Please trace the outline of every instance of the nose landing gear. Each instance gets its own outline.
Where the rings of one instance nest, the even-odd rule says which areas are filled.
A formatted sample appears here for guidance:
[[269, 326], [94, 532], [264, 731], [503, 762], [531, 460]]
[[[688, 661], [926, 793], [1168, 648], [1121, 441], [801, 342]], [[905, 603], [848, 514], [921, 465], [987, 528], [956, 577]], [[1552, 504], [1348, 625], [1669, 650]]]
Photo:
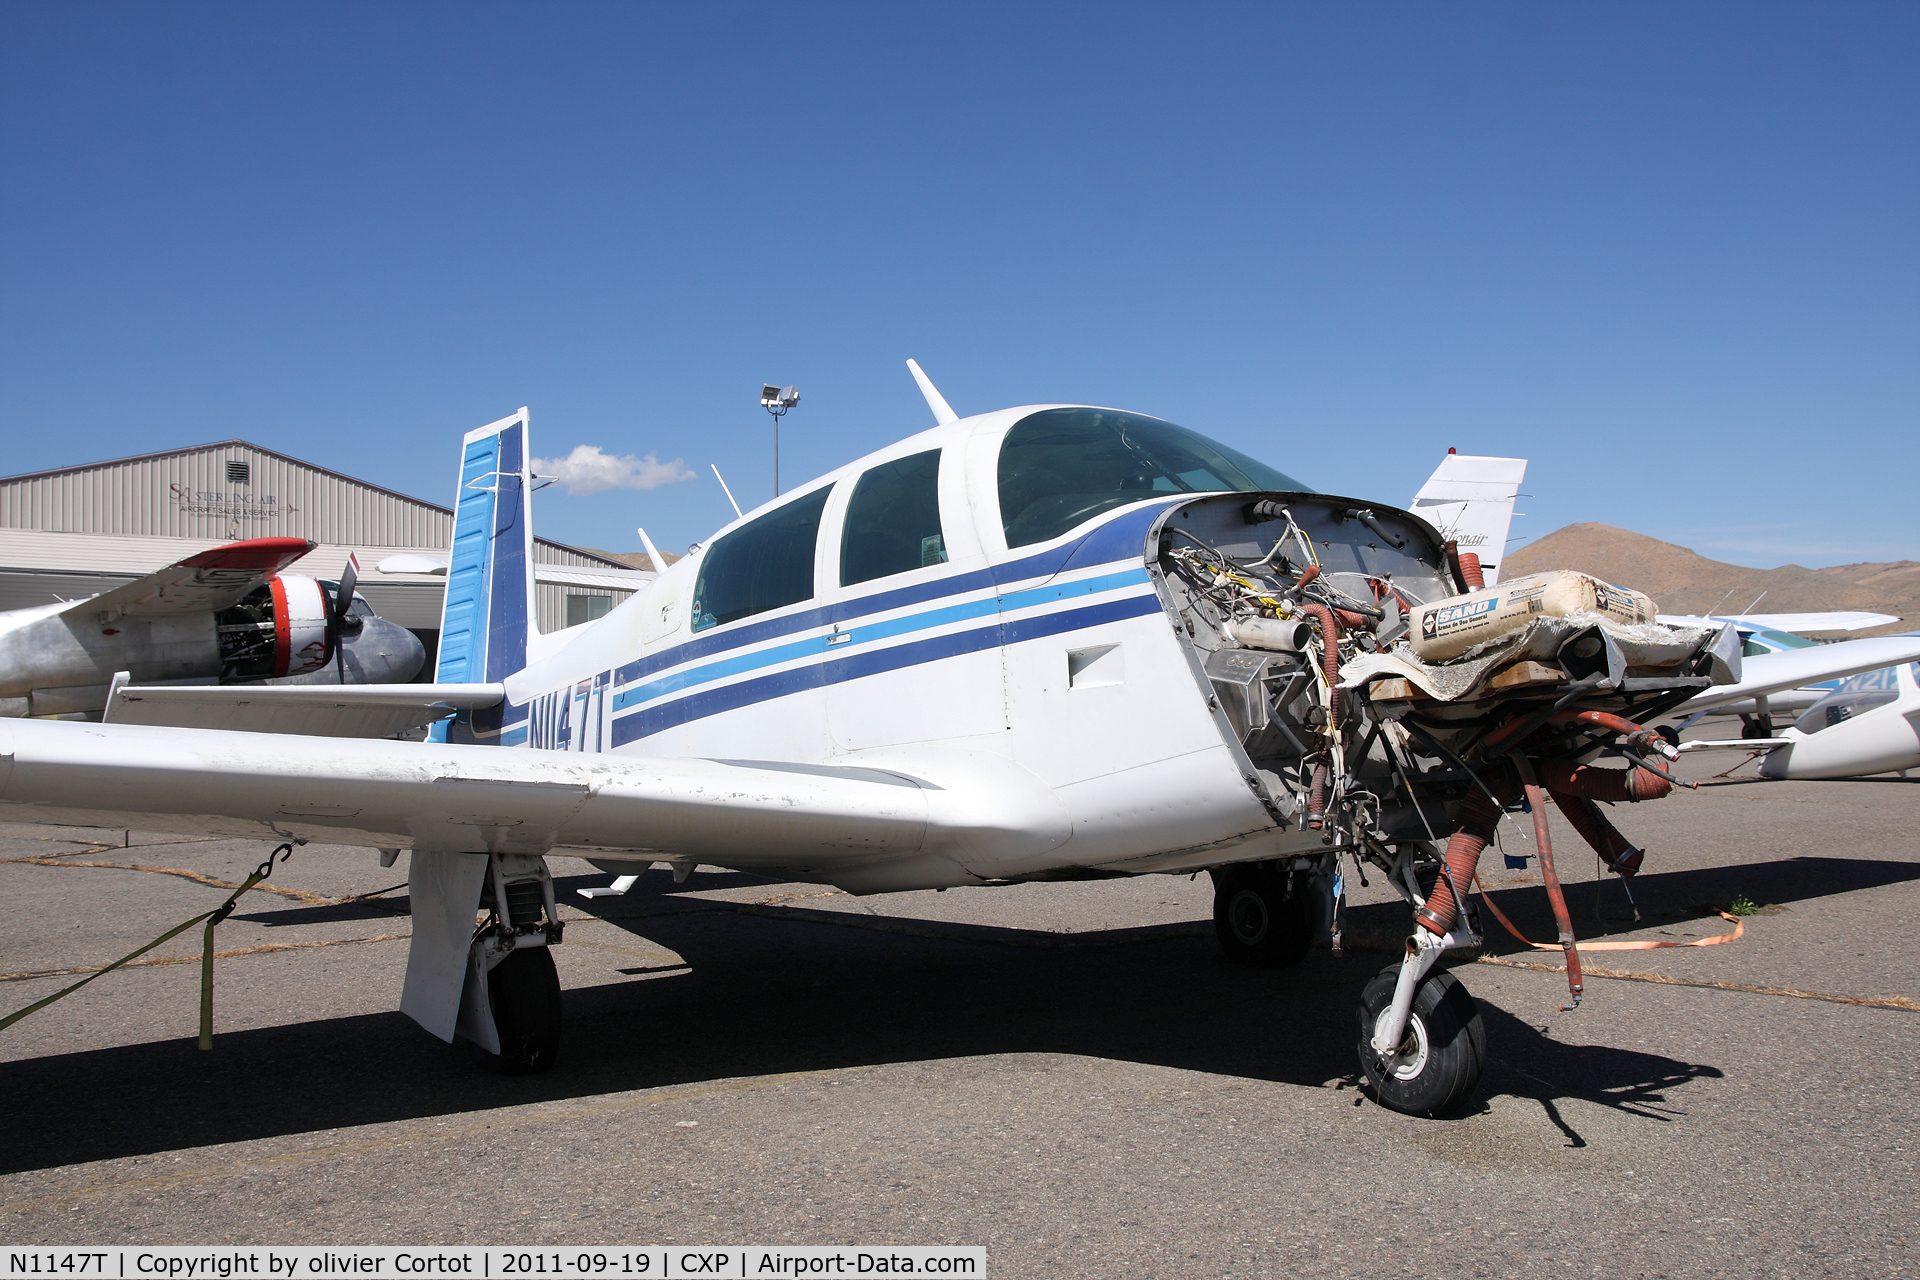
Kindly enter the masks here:
[[1450, 1112], [1466, 1101], [1481, 1077], [1486, 1057], [1486, 1033], [1476, 1003], [1450, 971], [1434, 971], [1416, 990], [1398, 1046], [1383, 1053], [1374, 1047], [1375, 1036], [1390, 1016], [1401, 964], [1385, 967], [1363, 990], [1358, 1010], [1358, 1054], [1377, 1101], [1390, 1109], [1426, 1118]]

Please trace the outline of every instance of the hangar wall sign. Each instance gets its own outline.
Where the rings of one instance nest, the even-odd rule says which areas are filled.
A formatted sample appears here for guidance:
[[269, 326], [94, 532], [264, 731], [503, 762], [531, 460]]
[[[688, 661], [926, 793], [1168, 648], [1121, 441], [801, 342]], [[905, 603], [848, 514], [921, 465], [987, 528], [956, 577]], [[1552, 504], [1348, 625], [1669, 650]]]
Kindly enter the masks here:
[[232, 520], [270, 521], [299, 510], [293, 506], [280, 504], [277, 495], [195, 490], [178, 482], [170, 485], [170, 494], [183, 514], [222, 517]]

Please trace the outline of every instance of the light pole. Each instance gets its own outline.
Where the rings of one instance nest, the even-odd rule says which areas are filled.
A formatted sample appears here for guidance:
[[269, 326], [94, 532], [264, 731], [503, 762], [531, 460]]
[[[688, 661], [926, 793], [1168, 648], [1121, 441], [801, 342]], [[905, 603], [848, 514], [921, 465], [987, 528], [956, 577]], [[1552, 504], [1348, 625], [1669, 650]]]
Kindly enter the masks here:
[[797, 403], [800, 397], [796, 387], [790, 385], [782, 389], [770, 384], [763, 384], [760, 402], [774, 420], [774, 469], [775, 497], [780, 495], [778, 451], [779, 443], [779, 419]]

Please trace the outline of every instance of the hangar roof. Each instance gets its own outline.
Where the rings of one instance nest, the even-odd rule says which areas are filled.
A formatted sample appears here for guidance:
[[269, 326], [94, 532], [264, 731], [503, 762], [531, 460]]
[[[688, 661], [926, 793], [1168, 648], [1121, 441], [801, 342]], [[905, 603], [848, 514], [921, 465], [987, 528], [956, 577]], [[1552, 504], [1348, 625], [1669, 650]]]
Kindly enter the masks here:
[[[445, 550], [451, 538], [452, 510], [240, 439], [234, 439], [0, 478], [0, 529], [117, 537], [197, 539], [211, 544], [264, 535], [304, 536], [330, 546]], [[546, 563], [629, 568], [605, 554], [537, 538], [536, 558]]]

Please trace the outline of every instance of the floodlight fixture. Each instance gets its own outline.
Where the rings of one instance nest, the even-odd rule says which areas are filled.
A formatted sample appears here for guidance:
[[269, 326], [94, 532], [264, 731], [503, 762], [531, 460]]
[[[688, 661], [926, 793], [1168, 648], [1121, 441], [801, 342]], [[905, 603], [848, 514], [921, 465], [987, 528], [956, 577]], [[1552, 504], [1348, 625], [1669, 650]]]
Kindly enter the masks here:
[[779, 420], [789, 410], [799, 402], [800, 396], [796, 386], [789, 385], [783, 389], [772, 384], [762, 384], [760, 403], [773, 419], [774, 435], [774, 485], [776, 498], [780, 493], [778, 450], [779, 446]]

